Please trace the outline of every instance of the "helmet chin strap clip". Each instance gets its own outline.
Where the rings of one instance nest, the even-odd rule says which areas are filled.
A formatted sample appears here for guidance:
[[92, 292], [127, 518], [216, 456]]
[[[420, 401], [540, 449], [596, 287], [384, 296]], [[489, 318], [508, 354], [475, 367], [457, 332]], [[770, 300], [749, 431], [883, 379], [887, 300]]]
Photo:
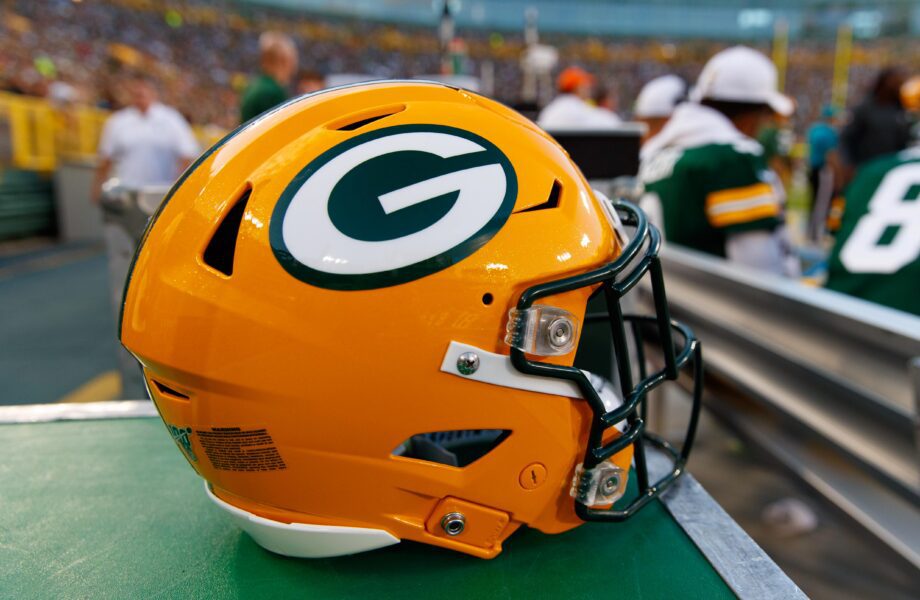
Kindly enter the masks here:
[[626, 493], [628, 474], [621, 468], [608, 460], [603, 462], [591, 469], [585, 469], [581, 463], [576, 468], [569, 494], [578, 502], [593, 509], [609, 508]]

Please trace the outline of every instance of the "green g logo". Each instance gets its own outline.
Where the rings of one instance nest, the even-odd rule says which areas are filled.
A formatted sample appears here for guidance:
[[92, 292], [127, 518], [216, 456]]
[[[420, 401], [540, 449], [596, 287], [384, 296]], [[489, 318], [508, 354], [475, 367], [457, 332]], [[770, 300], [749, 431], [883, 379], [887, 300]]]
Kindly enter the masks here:
[[490, 142], [465, 130], [438, 125], [408, 125], [381, 129], [360, 135], [330, 149], [305, 166], [284, 191], [272, 215], [269, 238], [276, 258], [291, 275], [318, 287], [340, 290], [362, 290], [396, 285], [423, 277], [462, 261], [489, 241], [506, 222], [516, 201], [517, 187], [516, 175], [508, 158]]

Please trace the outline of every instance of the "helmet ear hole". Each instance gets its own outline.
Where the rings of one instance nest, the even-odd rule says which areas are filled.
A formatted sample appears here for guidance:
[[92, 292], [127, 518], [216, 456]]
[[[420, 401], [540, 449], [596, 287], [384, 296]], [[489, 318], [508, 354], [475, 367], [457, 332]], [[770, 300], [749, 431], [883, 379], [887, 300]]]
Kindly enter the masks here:
[[246, 206], [251, 193], [251, 187], [247, 187], [240, 197], [235, 201], [218, 226], [203, 253], [203, 259], [206, 264], [227, 276], [232, 276], [237, 240]]
[[457, 430], [432, 432], [413, 435], [395, 448], [392, 454], [399, 457], [463, 468], [469, 465], [490, 453], [511, 435], [511, 430], [493, 429], [482, 430]]
[[487, 292], [482, 297], [482, 303], [487, 306], [492, 304], [494, 298], [492, 294]]

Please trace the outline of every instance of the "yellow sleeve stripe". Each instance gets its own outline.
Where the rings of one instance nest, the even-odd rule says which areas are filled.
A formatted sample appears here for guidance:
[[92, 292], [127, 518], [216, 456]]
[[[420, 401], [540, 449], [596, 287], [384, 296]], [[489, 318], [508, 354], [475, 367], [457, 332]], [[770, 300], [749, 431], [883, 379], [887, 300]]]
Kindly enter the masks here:
[[714, 192], [709, 194], [706, 199], [706, 210], [708, 211], [717, 206], [750, 199], [763, 196], [773, 196], [773, 189], [769, 184], [762, 182], [748, 186]]
[[780, 207], [772, 187], [764, 182], [749, 186], [715, 192], [708, 195], [706, 199], [706, 214], [711, 224], [715, 227], [720, 227], [749, 222], [765, 218], [774, 217], [780, 213]]
[[779, 216], [780, 211], [779, 207], [775, 200], [767, 203], [761, 203], [748, 208], [744, 208], [737, 210], [727, 211], [708, 215], [710, 224], [715, 227], [722, 227], [755, 221], [761, 219]]

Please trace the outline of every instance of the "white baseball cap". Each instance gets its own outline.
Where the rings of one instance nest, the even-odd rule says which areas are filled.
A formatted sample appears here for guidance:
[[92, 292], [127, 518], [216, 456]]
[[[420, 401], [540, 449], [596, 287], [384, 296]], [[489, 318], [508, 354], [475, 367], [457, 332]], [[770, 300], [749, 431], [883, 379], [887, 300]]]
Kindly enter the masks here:
[[705, 65], [690, 95], [690, 99], [698, 102], [705, 99], [725, 101], [766, 104], [781, 116], [789, 116], [794, 110], [794, 101], [777, 90], [777, 70], [771, 60], [756, 50], [743, 46], [735, 46], [722, 51], [713, 56]]
[[681, 78], [675, 75], [666, 75], [650, 80], [641, 90], [636, 100], [634, 108], [634, 116], [638, 118], [655, 118], [670, 117], [674, 109], [686, 94], [686, 84]]

